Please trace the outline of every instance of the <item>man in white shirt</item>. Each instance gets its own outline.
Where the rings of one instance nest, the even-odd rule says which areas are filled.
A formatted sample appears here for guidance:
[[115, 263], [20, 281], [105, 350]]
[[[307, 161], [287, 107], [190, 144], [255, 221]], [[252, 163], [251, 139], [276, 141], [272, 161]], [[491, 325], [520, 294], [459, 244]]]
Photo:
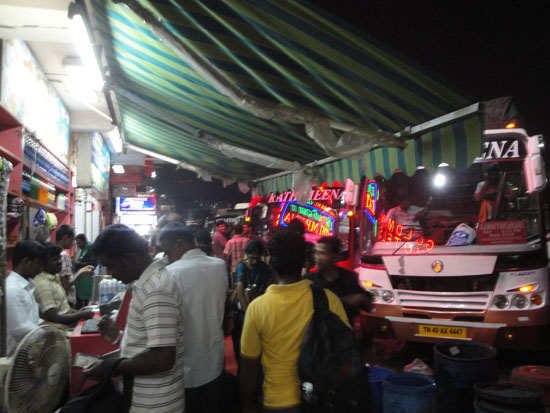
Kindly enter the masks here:
[[[162, 261], [153, 261], [148, 252], [148, 242], [131, 229], [121, 224], [108, 226], [96, 239], [93, 246], [94, 253], [113, 277], [127, 284], [136, 281], [133, 288], [126, 327], [122, 335], [111, 318], [105, 316], [99, 325], [103, 338], [116, 345], [121, 339], [120, 351], [122, 359], [115, 368], [113, 374], [134, 377], [130, 413], [163, 413], [182, 412], [184, 407], [183, 354], [183, 320], [181, 312], [181, 298], [173, 279], [166, 270]], [[94, 377], [100, 376], [103, 360], [84, 370], [84, 374]]]
[[420, 230], [420, 224], [418, 220], [422, 214], [425, 208], [422, 208], [411, 204], [411, 200], [407, 194], [400, 194], [398, 197], [398, 205], [388, 211], [385, 220], [393, 220], [396, 225], [400, 225], [410, 227], [418, 227]]
[[185, 342], [184, 368], [186, 401], [186, 413], [202, 412], [219, 413], [220, 377], [224, 367], [224, 338], [223, 329], [224, 309], [228, 286], [226, 263], [221, 259], [207, 256], [203, 251], [195, 246], [194, 231], [190, 228], [181, 225], [169, 227], [172, 236], [182, 248], [183, 254], [180, 259], [166, 267], [176, 283], [182, 296]]
[[22, 339], [24, 335], [40, 325], [42, 321], [39, 316], [39, 307], [34, 296], [35, 285], [32, 279], [41, 272], [47, 257], [47, 250], [43, 245], [35, 241], [20, 241], [15, 245], [12, 258], [12, 264], [13, 270], [6, 278], [7, 351], [8, 356], [15, 350], [18, 342]]

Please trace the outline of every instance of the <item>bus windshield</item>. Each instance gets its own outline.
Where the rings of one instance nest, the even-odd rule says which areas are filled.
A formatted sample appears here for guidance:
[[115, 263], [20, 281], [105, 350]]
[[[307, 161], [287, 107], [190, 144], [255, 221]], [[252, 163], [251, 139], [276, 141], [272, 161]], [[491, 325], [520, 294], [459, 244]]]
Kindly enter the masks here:
[[[525, 233], [525, 242], [536, 239], [540, 233], [538, 194], [527, 194], [523, 171], [523, 163], [518, 161], [473, 163], [467, 170], [457, 171], [443, 164], [433, 173], [421, 168], [411, 178], [397, 171], [390, 179], [385, 179], [380, 176], [366, 184], [364, 214], [369, 218], [363, 220], [364, 224], [362, 242], [364, 251], [377, 242], [395, 243], [419, 240], [430, 241], [429, 250], [437, 245], [446, 245], [454, 230], [460, 225], [467, 225], [473, 232], [485, 223], [506, 221], [521, 228], [521, 234]], [[467, 243], [478, 243], [477, 239]]]

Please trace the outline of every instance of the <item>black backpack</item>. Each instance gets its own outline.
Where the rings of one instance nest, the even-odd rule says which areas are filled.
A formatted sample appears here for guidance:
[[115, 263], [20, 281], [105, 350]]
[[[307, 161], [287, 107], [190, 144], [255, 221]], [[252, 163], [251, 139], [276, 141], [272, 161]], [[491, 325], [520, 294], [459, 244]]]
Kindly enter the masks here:
[[365, 369], [363, 365], [353, 331], [336, 315], [329, 310], [328, 300], [324, 291], [312, 286], [314, 309], [314, 313], [306, 331], [301, 347], [298, 363], [298, 373], [302, 386], [302, 412], [329, 413], [365, 413], [370, 411], [370, 390]]

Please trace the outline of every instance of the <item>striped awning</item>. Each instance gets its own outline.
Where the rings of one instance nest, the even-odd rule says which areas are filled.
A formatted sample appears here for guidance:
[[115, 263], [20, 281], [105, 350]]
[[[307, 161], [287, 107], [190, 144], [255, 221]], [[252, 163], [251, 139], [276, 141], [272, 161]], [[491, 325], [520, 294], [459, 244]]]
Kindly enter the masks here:
[[[438, 81], [434, 75], [347, 24], [326, 14], [305, 1], [273, 0], [89, 0], [88, 12], [100, 37], [110, 73], [108, 87], [114, 92], [117, 110], [125, 140], [133, 144], [225, 176], [249, 180], [272, 174], [278, 170], [244, 159], [230, 158], [199, 137], [206, 135], [226, 144], [304, 165], [327, 157], [327, 152], [307, 134], [305, 124], [299, 119], [303, 114], [328, 120], [336, 134], [353, 129], [393, 134], [463, 107], [473, 102], [471, 98]], [[453, 152], [458, 165], [470, 158], [470, 149], [464, 150], [460, 141], [480, 130], [461, 121], [458, 126], [449, 126], [449, 131], [433, 132], [431, 143], [423, 137], [402, 151], [392, 148], [374, 150], [358, 161], [345, 160], [321, 167], [320, 174], [339, 178], [379, 172], [387, 175], [393, 167], [411, 172], [419, 162], [428, 165]], [[215, 71], [216, 76], [205, 72], [191, 59], [187, 59], [173, 43], [167, 42], [161, 33], [169, 33], [180, 45]], [[247, 100], [247, 105], [240, 105], [238, 99], [220, 91], [219, 82], [233, 85]], [[295, 121], [289, 120], [289, 113], [300, 114]], [[272, 114], [270, 104], [279, 105]], [[279, 116], [281, 107], [286, 116]]]
[[[429, 132], [409, 141], [407, 146], [404, 150], [385, 147], [374, 150], [368, 153], [360, 160], [339, 160], [327, 163], [314, 168], [317, 183], [326, 182], [330, 184], [335, 181], [342, 183], [349, 177], [356, 183], [359, 183], [362, 177], [372, 178], [379, 174], [389, 179], [395, 171], [400, 171], [409, 176], [413, 176], [419, 166], [433, 172], [442, 163], [446, 163], [451, 167], [457, 170], [466, 170], [481, 153], [482, 118], [477, 115]], [[284, 192], [292, 188], [292, 174], [288, 173], [284, 175], [259, 181], [256, 186], [256, 192], [261, 195], [278, 192]]]

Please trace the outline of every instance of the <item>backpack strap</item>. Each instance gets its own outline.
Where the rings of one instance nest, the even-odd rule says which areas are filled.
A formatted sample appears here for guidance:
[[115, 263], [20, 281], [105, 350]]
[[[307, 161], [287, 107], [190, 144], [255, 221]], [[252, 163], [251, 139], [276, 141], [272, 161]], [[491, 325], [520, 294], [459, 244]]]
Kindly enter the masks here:
[[310, 287], [311, 287], [313, 298], [314, 309], [315, 313], [320, 314], [327, 314], [329, 311], [329, 306], [325, 291], [319, 288], [313, 287], [313, 283]]

